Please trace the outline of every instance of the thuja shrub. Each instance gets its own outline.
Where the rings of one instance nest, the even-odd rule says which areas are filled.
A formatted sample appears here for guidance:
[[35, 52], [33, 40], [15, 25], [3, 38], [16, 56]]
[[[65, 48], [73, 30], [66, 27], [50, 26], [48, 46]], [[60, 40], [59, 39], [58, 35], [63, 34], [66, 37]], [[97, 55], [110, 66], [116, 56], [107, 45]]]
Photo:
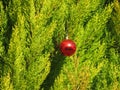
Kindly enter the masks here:
[[[28, 0], [2, 0], [0, 3], [0, 89], [3, 90], [119, 90], [120, 88], [120, 72], [119, 74], [120, 68], [120, 42], [119, 27], [120, 29], [119, 21], [120, 23], [119, 16], [120, 16], [119, 9], [120, 7], [119, 0]], [[67, 57], [62, 54], [59, 49], [59, 45], [62, 40], [65, 39], [66, 34], [68, 34], [69, 38], [75, 42], [77, 46], [77, 51], [73, 56]]]

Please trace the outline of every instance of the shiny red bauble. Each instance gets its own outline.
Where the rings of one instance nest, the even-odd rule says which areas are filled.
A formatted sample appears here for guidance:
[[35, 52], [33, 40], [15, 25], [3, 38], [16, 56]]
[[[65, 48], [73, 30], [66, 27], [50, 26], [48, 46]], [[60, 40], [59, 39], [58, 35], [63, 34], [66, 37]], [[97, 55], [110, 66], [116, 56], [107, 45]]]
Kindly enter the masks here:
[[70, 56], [74, 54], [76, 50], [76, 43], [75, 45], [74, 41], [67, 39], [63, 40], [60, 44], [60, 49], [63, 55], [66, 56]]

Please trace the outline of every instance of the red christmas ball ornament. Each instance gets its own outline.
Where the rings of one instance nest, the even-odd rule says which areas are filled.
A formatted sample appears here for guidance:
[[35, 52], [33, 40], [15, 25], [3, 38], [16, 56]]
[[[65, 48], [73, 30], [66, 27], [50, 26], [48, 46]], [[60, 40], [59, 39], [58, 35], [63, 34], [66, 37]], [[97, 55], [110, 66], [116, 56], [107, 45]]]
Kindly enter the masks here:
[[68, 56], [70, 56], [74, 54], [76, 50], [76, 44], [74, 43], [75, 42], [69, 39], [67, 39], [63, 40], [60, 44], [60, 49], [63, 55]]

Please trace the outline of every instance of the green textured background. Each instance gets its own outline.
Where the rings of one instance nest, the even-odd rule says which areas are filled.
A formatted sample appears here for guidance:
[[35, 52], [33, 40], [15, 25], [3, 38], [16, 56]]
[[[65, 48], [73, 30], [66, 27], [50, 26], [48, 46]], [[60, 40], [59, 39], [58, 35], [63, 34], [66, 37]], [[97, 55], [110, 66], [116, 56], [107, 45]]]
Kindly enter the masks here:
[[[119, 0], [1, 0], [0, 3], [0, 90], [120, 90], [120, 5]], [[75, 41], [77, 46], [77, 50], [75, 54], [71, 57], [67, 57], [63, 56], [59, 50], [59, 45], [62, 40], [65, 39], [65, 26], [68, 31], [69, 38]]]

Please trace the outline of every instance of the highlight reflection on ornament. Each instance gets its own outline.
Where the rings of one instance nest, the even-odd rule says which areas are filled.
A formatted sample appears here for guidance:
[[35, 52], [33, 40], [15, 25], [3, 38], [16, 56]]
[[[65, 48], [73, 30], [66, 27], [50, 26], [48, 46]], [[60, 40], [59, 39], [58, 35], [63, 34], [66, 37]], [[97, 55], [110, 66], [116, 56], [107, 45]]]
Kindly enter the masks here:
[[68, 56], [70, 56], [74, 54], [76, 50], [76, 44], [74, 43], [75, 42], [69, 39], [67, 39], [63, 40], [60, 44], [60, 49], [63, 55]]

